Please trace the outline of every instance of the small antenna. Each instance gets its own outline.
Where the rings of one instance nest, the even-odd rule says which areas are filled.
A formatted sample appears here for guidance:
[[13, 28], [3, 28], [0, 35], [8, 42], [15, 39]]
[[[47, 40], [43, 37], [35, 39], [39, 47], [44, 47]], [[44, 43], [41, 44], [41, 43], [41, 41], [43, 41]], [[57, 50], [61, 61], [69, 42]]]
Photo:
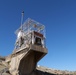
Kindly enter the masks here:
[[24, 11], [22, 11], [21, 20], [21, 30], [23, 30], [23, 26], [22, 25], [23, 23]]

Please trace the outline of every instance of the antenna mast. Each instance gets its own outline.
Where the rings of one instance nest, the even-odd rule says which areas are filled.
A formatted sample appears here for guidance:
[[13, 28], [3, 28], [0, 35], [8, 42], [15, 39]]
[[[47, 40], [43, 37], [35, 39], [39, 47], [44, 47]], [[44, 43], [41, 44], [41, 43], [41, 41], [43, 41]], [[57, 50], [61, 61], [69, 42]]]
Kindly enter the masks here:
[[22, 11], [21, 20], [21, 30], [23, 30], [23, 26], [22, 25], [23, 23], [24, 11]]

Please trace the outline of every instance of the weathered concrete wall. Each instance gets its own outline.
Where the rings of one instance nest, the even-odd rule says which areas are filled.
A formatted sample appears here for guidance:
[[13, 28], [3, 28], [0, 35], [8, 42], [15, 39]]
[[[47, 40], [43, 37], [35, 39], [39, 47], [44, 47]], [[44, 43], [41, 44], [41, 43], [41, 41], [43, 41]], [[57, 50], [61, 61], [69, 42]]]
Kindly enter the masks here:
[[9, 69], [10, 73], [13, 73], [11, 74], [16, 75], [18, 71], [18, 68], [21, 58], [24, 58], [22, 57], [26, 54], [24, 53], [21, 54], [15, 57], [12, 57], [10, 62], [9, 65]]
[[40, 46], [34, 45], [29, 45], [29, 48], [23, 47], [14, 51], [11, 55], [6, 58], [6, 62], [10, 63], [9, 64], [9, 70], [12, 75], [18, 75], [16, 74], [23, 75], [35, 75], [34, 72], [35, 74], [36, 65], [39, 60], [44, 56], [47, 54], [47, 49]]
[[72, 75], [76, 75], [76, 74], [74, 74], [74, 72], [69, 71], [65, 71], [53, 69], [40, 66], [36, 67], [36, 75]]
[[33, 51], [32, 53], [28, 55], [28, 56], [23, 58], [20, 62], [19, 68], [18, 71], [19, 69], [19, 74], [22, 75], [31, 75], [34, 71], [36, 68], [36, 66], [35, 55]]
[[46, 72], [45, 72], [38, 70], [37, 69], [35, 74], [38, 75], [56, 75], [58, 74], [54, 74]]
[[[27, 74], [28, 75], [76, 75], [76, 72], [69, 72], [65, 71], [55, 70], [44, 67], [40, 67], [42, 66], [38, 67], [37, 66], [36, 70], [34, 70], [31, 74]], [[1, 61], [0, 66], [0, 75], [11, 75], [7, 66], [6, 68]], [[26, 74], [25, 74], [25, 75], [26, 75]]]

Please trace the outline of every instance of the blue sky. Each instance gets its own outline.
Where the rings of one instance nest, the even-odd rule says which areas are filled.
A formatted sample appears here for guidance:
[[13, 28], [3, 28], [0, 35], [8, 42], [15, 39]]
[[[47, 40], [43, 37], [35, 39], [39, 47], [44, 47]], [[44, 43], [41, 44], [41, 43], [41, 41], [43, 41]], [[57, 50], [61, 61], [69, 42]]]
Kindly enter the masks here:
[[0, 0], [0, 55], [5, 56], [11, 54], [14, 48], [14, 44], [16, 39], [16, 35], [14, 33], [17, 28], [19, 28], [21, 21], [21, 13], [24, 9], [25, 14], [24, 15], [24, 22], [27, 18], [31, 18], [45, 25], [46, 27], [46, 45], [48, 49], [48, 54], [37, 64], [51, 68], [53, 68], [63, 70], [69, 70], [73, 71], [76, 70], [76, 0]]

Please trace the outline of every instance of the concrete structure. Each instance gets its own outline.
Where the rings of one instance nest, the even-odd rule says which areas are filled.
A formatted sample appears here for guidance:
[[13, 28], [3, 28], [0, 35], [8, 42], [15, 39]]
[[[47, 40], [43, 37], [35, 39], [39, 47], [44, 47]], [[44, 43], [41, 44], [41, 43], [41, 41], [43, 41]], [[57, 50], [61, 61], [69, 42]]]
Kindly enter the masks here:
[[21, 25], [21, 27], [16, 31], [17, 35], [17, 37], [15, 49], [11, 55], [6, 58], [6, 61], [9, 65], [9, 70], [12, 75], [35, 75], [36, 67], [38, 61], [47, 54], [47, 50], [44, 42], [45, 40], [44, 31], [43, 33], [44, 29], [44, 26], [41, 24], [31, 19], [27, 19], [23, 25]]
[[[73, 71], [63, 71], [49, 68], [43, 67], [39, 65], [40, 66], [36, 66], [36, 68], [34, 72], [33, 71], [34, 75], [76, 75], [76, 71], [72, 72]], [[0, 63], [0, 75], [11, 75], [9, 71], [9, 66], [7, 65], [6, 67], [1, 61]], [[0, 59], [2, 62], [3, 60]]]
[[6, 62], [9, 63], [9, 70], [11, 74], [16, 75], [16, 74], [23, 75], [31, 75], [33, 72], [34, 74], [34, 72], [36, 69], [36, 65], [39, 60], [45, 55], [46, 55], [47, 51], [47, 49], [45, 48], [39, 47], [35, 45], [30, 45], [30, 47], [26, 49], [25, 47], [23, 48], [19, 48], [21, 49], [17, 52], [14, 52], [13, 54], [6, 58]]
[[73, 73], [71, 72], [65, 71], [67, 72], [63, 71], [50, 69], [44, 67], [38, 66], [37, 68], [37, 65], [38, 61], [42, 59], [48, 52], [45, 44], [46, 37], [45, 36], [45, 26], [41, 24], [40, 23], [35, 21], [31, 19], [27, 19], [23, 25], [21, 21], [21, 27], [16, 31], [17, 37], [15, 45], [15, 49], [14, 49], [12, 54], [4, 58], [2, 57], [0, 57], [0, 75], [70, 75], [68, 74], [73, 75]]

